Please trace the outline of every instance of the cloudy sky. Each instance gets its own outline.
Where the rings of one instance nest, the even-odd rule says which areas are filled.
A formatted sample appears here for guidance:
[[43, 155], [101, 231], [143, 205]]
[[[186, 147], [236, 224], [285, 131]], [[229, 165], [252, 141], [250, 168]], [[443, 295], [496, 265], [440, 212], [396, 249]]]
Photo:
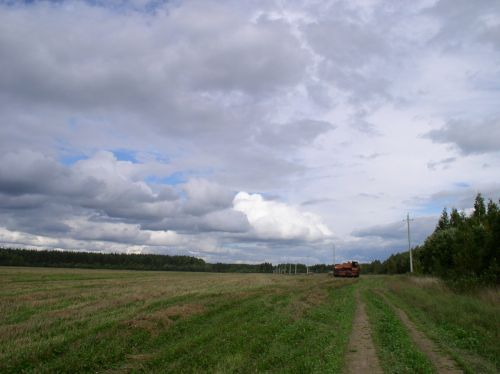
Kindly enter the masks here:
[[209, 261], [237, 262], [294, 261], [311, 263], [331, 262], [333, 244], [339, 259], [373, 260], [406, 249], [406, 212], [412, 216], [413, 244], [421, 242], [433, 229], [443, 206], [468, 209], [477, 191], [496, 200], [500, 195], [500, 4], [497, 0], [353, 1], [224, 1], [147, 1], [0, 1], [0, 246], [195, 255]]

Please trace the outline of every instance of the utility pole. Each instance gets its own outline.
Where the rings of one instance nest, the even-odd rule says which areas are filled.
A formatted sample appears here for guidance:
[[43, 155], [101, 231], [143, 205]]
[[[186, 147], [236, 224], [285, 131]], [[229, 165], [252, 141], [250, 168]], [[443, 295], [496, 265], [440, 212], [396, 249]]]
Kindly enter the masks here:
[[406, 218], [407, 226], [408, 245], [409, 250], [410, 262], [410, 273], [413, 273], [413, 265], [412, 254], [411, 246], [410, 227], [410, 221], [412, 221], [414, 220], [409, 218], [409, 213], [408, 213]]
[[335, 244], [332, 244], [333, 248], [333, 266], [335, 269], [335, 264], [336, 258], [335, 260], [336, 255], [335, 251], [336, 247], [335, 249]]
[[336, 255], [335, 251], [336, 251], [335, 245], [336, 244], [332, 243], [333, 251], [333, 262], [332, 271], [332, 275], [335, 276], [335, 269]]
[[295, 263], [295, 275], [297, 275], [297, 263]]

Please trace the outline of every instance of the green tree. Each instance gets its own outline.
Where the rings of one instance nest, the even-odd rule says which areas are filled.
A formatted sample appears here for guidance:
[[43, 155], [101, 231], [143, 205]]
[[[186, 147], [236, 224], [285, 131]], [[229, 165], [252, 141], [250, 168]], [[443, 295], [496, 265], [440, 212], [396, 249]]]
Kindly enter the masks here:
[[446, 208], [444, 208], [442, 212], [441, 216], [438, 222], [437, 229], [438, 230], [445, 230], [449, 228], [450, 226], [450, 219]]
[[463, 217], [458, 211], [456, 208], [452, 208], [450, 215], [450, 227], [459, 227], [463, 222]]
[[482, 219], [486, 214], [486, 209], [484, 199], [480, 193], [478, 193], [475, 199], [474, 206], [474, 211], [472, 216], [478, 219]]

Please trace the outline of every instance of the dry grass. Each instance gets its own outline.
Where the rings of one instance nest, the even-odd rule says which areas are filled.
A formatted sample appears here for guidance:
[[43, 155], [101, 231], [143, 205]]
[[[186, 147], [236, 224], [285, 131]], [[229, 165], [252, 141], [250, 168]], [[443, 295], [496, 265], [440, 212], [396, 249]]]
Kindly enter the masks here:
[[309, 310], [321, 304], [325, 303], [328, 297], [327, 290], [323, 289], [314, 288], [296, 298], [289, 304], [290, 314], [294, 320], [299, 320]]
[[445, 287], [444, 283], [438, 278], [429, 276], [410, 276], [412, 277], [407, 277], [408, 281], [419, 287], [423, 288], [438, 287]]
[[[238, 308], [246, 302], [250, 308], [255, 299], [261, 304], [261, 308], [282, 308], [283, 317], [298, 321], [311, 310], [323, 305], [328, 299], [327, 287], [333, 279], [324, 277], [295, 277], [258, 274], [223, 274], [125, 271], [33, 268], [0, 268], [0, 371], [16, 371], [29, 363], [42, 372], [50, 370], [43, 369], [43, 362], [50, 362], [51, 370], [63, 370], [63, 360], [84, 365], [85, 360], [98, 362], [102, 365], [99, 355], [110, 356], [109, 360], [125, 360], [123, 368], [127, 367], [126, 361], [140, 361], [144, 352], [134, 352], [135, 348], [159, 337], [174, 326], [195, 316], [201, 316], [210, 311], [229, 303], [227, 308]], [[275, 304], [278, 298], [281, 304]], [[83, 367], [77, 370], [85, 371]]]
[[176, 305], [150, 313], [143, 313], [129, 320], [122, 322], [122, 325], [128, 328], [140, 328], [145, 330], [155, 336], [161, 331], [164, 332], [166, 328], [174, 323], [175, 321], [186, 318], [192, 315], [200, 314], [204, 312], [205, 306], [201, 304], [185, 304], [181, 305]]
[[[243, 275], [142, 272], [131, 272], [100, 270], [28, 268], [0, 268], [0, 361], [23, 350], [38, 349], [46, 346], [48, 335], [51, 339], [64, 338], [79, 331], [84, 326], [89, 330], [99, 327], [104, 321], [141, 320], [138, 316], [151, 305], [160, 301], [192, 295], [207, 295], [212, 293], [243, 292], [240, 290], [256, 288], [273, 284], [274, 280], [254, 275], [247, 276]], [[154, 312], [152, 317], [145, 318], [139, 323], [147, 324], [152, 319], [167, 325], [170, 320], [194, 313], [202, 313], [202, 308], [197, 305], [186, 304]]]
[[500, 287], [491, 287], [478, 291], [477, 293], [477, 297], [484, 302], [489, 304], [493, 306], [500, 306]]

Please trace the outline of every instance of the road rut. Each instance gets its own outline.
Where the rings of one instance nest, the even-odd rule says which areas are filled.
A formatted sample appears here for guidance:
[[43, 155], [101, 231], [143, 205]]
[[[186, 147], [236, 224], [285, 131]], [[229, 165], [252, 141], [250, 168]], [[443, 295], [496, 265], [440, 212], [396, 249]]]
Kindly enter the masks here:
[[409, 332], [412, 339], [415, 344], [431, 361], [439, 373], [448, 374], [453, 374], [464, 373], [459, 368], [453, 359], [440, 350], [434, 342], [427, 337], [424, 333], [417, 329], [414, 323], [410, 320], [405, 312], [391, 303], [384, 294], [378, 293], [379, 295], [383, 297], [386, 303], [392, 307]]
[[379, 374], [383, 373], [376, 352], [371, 333], [371, 329], [366, 312], [364, 303], [361, 298], [358, 290], [356, 293], [356, 300], [357, 306], [354, 318], [353, 329], [351, 334], [345, 363], [346, 367], [346, 372], [351, 374], [364, 373], [368, 373]]

